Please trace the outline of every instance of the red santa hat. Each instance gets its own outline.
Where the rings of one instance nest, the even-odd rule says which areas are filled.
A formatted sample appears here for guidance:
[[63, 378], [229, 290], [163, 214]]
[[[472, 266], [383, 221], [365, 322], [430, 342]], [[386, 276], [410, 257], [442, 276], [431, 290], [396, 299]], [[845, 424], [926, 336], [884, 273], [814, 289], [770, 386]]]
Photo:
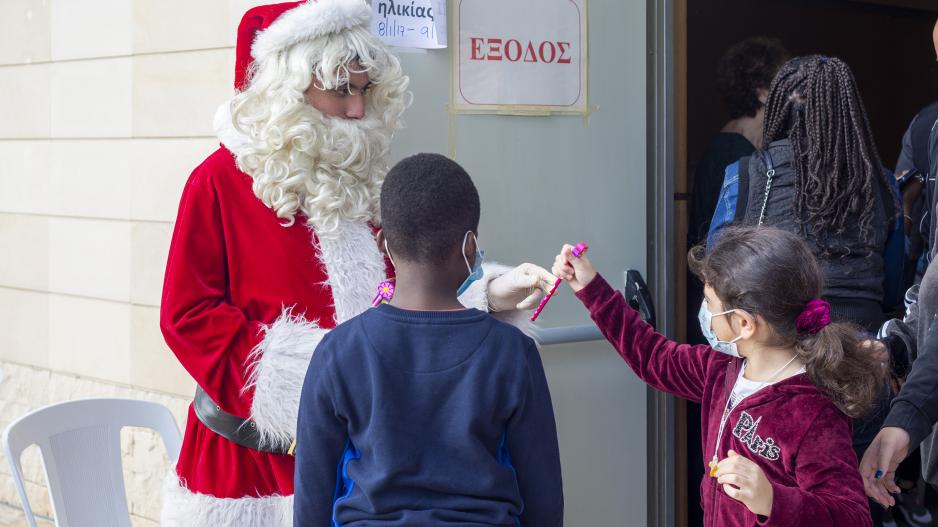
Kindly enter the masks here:
[[258, 6], [247, 11], [241, 20], [237, 34], [235, 73], [235, 88], [241, 90], [245, 88], [247, 72], [252, 63], [285, 49], [299, 42], [338, 32], [369, 23], [371, 18], [371, 8], [362, 0], [310, 0]]

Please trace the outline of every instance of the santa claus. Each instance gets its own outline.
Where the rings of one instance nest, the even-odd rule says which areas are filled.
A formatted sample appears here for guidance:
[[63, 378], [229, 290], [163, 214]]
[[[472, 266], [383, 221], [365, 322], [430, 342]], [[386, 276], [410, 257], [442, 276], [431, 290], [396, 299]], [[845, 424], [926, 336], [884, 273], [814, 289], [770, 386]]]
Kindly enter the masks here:
[[[214, 123], [222, 146], [193, 171], [183, 192], [168, 260], [161, 306], [161, 327], [168, 345], [198, 385], [175, 474], [167, 479], [162, 514], [163, 526], [291, 526], [294, 462], [288, 451], [294, 437], [301, 386], [311, 356], [323, 335], [336, 325], [368, 309], [380, 283], [393, 272], [375, 241], [380, 186], [387, 168], [390, 142], [406, 107], [408, 82], [396, 57], [369, 32], [370, 8], [363, 0], [320, 0], [262, 6], [247, 11], [238, 29], [235, 77], [236, 95], [219, 109]], [[483, 275], [460, 298], [463, 304], [512, 316], [534, 306], [553, 281], [552, 274], [528, 263], [514, 269], [488, 264]]]

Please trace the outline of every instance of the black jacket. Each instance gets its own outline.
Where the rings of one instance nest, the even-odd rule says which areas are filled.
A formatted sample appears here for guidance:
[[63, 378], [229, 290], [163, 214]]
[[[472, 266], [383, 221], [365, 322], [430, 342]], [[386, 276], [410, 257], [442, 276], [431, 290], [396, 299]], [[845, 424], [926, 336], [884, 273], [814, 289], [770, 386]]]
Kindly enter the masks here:
[[[910, 373], [898, 396], [893, 402], [889, 413], [883, 426], [900, 427], [910, 434], [912, 448], [917, 447], [932, 431], [932, 427], [938, 420], [938, 324], [931, 323], [923, 341], [918, 342], [918, 357], [914, 362]], [[930, 174], [938, 174], [938, 127], [931, 131], [929, 154]], [[921, 312], [922, 301], [921, 297], [918, 324], [929, 324], [938, 313]]]
[[924, 343], [920, 343], [919, 355], [912, 366], [911, 372], [897, 397], [893, 400], [890, 411], [883, 425], [885, 427], [897, 427], [905, 430], [910, 434], [912, 448], [917, 447], [932, 431], [932, 425], [938, 421], [938, 324], [931, 324]]

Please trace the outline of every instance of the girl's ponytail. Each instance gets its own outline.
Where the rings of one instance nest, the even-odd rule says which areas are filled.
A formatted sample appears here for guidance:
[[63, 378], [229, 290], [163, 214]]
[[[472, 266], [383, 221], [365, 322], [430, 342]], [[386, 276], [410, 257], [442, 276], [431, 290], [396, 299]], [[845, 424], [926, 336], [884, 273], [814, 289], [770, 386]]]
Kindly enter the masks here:
[[868, 346], [863, 346], [859, 338], [861, 329], [849, 323], [831, 323], [823, 326], [814, 334], [807, 332], [799, 334], [797, 349], [800, 361], [804, 364], [808, 376], [814, 384], [827, 393], [838, 408], [849, 417], [855, 418], [867, 414], [871, 409], [884, 384], [884, 371], [881, 361], [876, 357], [872, 348]]

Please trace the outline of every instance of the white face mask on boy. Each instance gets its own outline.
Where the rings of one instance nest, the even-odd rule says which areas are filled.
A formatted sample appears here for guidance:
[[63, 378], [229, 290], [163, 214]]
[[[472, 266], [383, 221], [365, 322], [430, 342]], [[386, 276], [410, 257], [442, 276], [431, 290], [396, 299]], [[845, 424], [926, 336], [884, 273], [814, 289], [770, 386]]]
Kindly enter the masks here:
[[731, 341], [720, 341], [712, 328], [712, 317], [721, 316], [731, 313], [736, 310], [730, 310], [719, 313], [712, 314], [710, 313], [707, 300], [704, 298], [699, 311], [698, 318], [702, 332], [711, 347], [717, 351], [735, 357], [740, 357], [736, 342], [740, 340], [743, 336], [738, 336]]

